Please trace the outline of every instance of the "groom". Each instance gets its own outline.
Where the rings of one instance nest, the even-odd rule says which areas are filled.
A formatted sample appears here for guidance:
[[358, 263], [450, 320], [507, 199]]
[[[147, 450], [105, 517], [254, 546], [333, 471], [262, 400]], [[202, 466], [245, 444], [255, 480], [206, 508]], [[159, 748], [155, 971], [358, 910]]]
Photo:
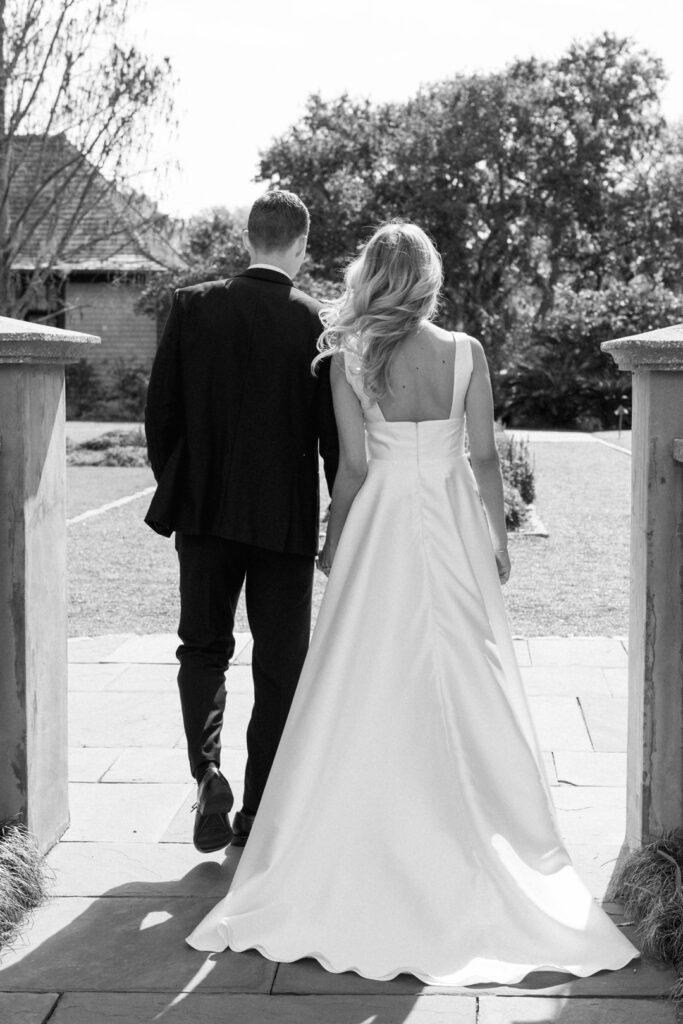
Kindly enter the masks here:
[[[244, 239], [252, 260], [247, 270], [231, 279], [177, 289], [151, 373], [145, 415], [149, 459], [158, 485], [145, 520], [152, 529], [167, 537], [174, 531], [180, 571], [179, 692], [191, 771], [198, 786], [193, 840], [198, 851], [208, 852], [247, 842], [306, 655], [309, 641], [314, 560], [318, 544], [318, 448], [322, 455], [330, 488], [337, 468], [338, 444], [326, 360], [317, 377], [309, 370], [320, 332], [319, 303], [292, 285], [306, 253], [309, 213], [298, 195], [273, 189], [256, 200], [250, 212]], [[233, 634], [236, 608], [243, 585], [253, 642], [254, 703], [248, 728], [243, 807], [229, 823], [233, 794], [220, 769], [220, 735], [226, 701], [225, 674], [236, 643]]]

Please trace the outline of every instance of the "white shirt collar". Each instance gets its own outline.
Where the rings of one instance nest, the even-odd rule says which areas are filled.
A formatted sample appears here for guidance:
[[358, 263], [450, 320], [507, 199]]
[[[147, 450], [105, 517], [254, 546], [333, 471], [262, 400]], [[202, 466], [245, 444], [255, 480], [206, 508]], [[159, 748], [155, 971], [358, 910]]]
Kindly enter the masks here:
[[266, 269], [280, 273], [287, 277], [291, 280], [288, 274], [280, 267], [273, 265], [261, 263], [256, 264], [250, 264], [249, 269]]

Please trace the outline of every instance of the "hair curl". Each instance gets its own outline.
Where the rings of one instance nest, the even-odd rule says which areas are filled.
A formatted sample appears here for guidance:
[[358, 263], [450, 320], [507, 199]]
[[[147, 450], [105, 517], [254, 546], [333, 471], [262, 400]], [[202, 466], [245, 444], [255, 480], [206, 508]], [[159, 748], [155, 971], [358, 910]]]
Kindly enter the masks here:
[[427, 234], [415, 224], [393, 220], [379, 227], [345, 271], [345, 291], [338, 300], [322, 309], [320, 315], [324, 327], [317, 344], [319, 352], [312, 365], [314, 371], [321, 360], [338, 353], [352, 352], [358, 359], [365, 392], [376, 401], [390, 391], [389, 378], [390, 365], [400, 342], [416, 330], [421, 321], [434, 318], [443, 279], [441, 258]]

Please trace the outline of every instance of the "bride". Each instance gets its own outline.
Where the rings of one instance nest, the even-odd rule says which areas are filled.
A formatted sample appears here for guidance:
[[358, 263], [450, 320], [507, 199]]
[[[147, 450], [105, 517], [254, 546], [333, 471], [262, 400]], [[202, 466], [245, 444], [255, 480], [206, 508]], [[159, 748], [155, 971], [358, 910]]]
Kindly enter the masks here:
[[[501, 589], [510, 573], [500, 472], [494, 438], [491, 388], [484, 352], [478, 341], [432, 324], [442, 278], [440, 257], [425, 233], [413, 224], [389, 223], [376, 232], [347, 271], [343, 298], [325, 312], [318, 360], [332, 357], [331, 377], [341, 450], [327, 537], [318, 563], [330, 577], [307, 659], [253, 830], [229, 891], [186, 940], [197, 950], [253, 949], [278, 962], [314, 956], [326, 969], [382, 980], [407, 971], [427, 983], [443, 986], [517, 982], [533, 970], [558, 970], [581, 976], [623, 966], [639, 953], [589, 896], [562, 843], [507, 624]], [[470, 459], [464, 452], [466, 422]]]

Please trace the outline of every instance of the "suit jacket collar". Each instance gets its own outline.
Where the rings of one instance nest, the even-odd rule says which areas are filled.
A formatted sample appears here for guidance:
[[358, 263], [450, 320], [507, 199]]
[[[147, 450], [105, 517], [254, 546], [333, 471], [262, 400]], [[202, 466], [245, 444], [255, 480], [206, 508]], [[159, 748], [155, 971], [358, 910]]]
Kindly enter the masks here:
[[258, 267], [254, 268], [249, 268], [236, 276], [242, 276], [264, 280], [274, 283], [283, 284], [290, 286], [292, 285], [292, 281], [288, 275], [283, 271], [278, 271]]

